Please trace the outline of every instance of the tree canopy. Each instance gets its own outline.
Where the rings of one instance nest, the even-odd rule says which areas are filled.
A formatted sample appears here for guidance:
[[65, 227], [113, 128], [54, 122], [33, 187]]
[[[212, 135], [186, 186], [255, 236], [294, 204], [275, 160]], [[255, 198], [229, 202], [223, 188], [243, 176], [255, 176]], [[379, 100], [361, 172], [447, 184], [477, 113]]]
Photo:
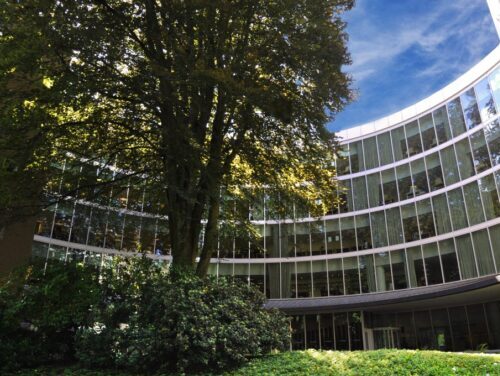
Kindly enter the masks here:
[[[173, 260], [174, 265], [192, 267], [199, 254], [198, 273], [204, 275], [216, 244], [219, 220], [234, 221], [239, 219], [230, 210], [221, 215], [221, 192], [235, 199], [248, 199], [258, 189], [280, 196], [280, 200], [302, 202], [318, 214], [332, 203], [335, 171], [332, 163], [336, 152], [336, 139], [324, 126], [351, 98], [350, 80], [341, 68], [351, 62], [346, 47], [347, 36], [341, 14], [353, 6], [353, 0], [87, 0], [73, 1], [27, 0], [21, 1], [7, 0], [0, 5], [0, 156], [6, 161], [0, 173], [9, 175], [15, 182], [14, 170], [49, 185], [52, 177], [46, 171], [50, 162], [62, 163], [71, 155], [73, 165], [92, 163], [119, 167], [121, 179], [134, 177], [135, 181], [145, 180], [168, 217]], [[74, 169], [77, 182], [63, 187], [62, 196], [87, 191], [86, 198], [100, 194], [106, 185], [120, 186], [124, 181], [96, 177], [88, 180]], [[0, 188], [4, 207], [13, 207], [30, 193], [6, 189], [3, 182]], [[205, 222], [203, 250], [197, 248]]]

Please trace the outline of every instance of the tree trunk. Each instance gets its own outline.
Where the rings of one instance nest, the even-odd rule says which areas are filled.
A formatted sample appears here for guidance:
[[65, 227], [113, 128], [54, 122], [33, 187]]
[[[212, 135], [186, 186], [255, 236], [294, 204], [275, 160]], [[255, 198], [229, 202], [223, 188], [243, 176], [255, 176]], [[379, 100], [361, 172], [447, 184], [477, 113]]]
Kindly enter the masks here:
[[209, 204], [209, 209], [206, 228], [205, 233], [205, 239], [199, 262], [198, 263], [196, 272], [199, 277], [205, 277], [207, 273], [210, 264], [210, 260], [214, 252], [217, 248], [218, 232], [218, 223], [219, 215], [220, 201], [218, 197], [211, 197]]

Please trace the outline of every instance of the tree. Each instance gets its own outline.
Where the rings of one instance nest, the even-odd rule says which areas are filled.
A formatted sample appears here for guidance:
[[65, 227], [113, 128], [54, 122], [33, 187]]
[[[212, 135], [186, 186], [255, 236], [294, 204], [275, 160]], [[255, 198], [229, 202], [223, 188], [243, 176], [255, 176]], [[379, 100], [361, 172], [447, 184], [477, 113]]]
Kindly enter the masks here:
[[[133, 176], [136, 181], [145, 180], [163, 205], [168, 216], [173, 260], [173, 265], [192, 268], [199, 253], [198, 274], [204, 275], [217, 242], [221, 205], [221, 191], [235, 199], [248, 199], [245, 195], [255, 189], [266, 189], [279, 195], [282, 202], [291, 199], [305, 204], [320, 213], [333, 199], [336, 140], [325, 128], [325, 123], [351, 99], [348, 76], [342, 72], [342, 65], [350, 63], [341, 13], [351, 8], [353, 0], [196, 0], [142, 0], [18, 1], [12, 0], [1, 6], [9, 16], [5, 25], [22, 22], [34, 28], [46, 47], [35, 61], [50, 87], [43, 94], [43, 101], [53, 105], [50, 114], [56, 119], [48, 127], [50, 150], [62, 159], [70, 152], [76, 163], [117, 164], [123, 172], [120, 179]], [[104, 187], [108, 183], [120, 188], [120, 180], [87, 181], [77, 176], [79, 180], [66, 194], [92, 186]], [[20, 39], [27, 37], [7, 25], [2, 31], [5, 38]], [[198, 242], [205, 221], [203, 248], [200, 253]], [[240, 219], [226, 213], [228, 221]], [[89, 190], [88, 198], [100, 190]]]

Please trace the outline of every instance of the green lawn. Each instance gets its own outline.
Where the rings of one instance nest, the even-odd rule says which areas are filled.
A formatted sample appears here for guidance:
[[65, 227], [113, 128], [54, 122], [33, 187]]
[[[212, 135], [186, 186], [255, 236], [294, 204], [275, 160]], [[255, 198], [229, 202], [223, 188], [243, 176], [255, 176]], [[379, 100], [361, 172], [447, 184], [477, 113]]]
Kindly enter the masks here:
[[[500, 355], [468, 354], [449, 353], [434, 351], [391, 350], [345, 352], [307, 350], [282, 353], [269, 356], [255, 360], [236, 370], [226, 372], [224, 376], [233, 376], [242, 375], [246, 376], [279, 375], [357, 375], [370, 375], [423, 375], [427, 376], [464, 375], [500, 375]], [[57, 367], [22, 371], [12, 375], [66, 375], [93, 376], [116, 375], [128, 375], [130, 374], [110, 371], [95, 371], [85, 370], [74, 367], [66, 368]]]

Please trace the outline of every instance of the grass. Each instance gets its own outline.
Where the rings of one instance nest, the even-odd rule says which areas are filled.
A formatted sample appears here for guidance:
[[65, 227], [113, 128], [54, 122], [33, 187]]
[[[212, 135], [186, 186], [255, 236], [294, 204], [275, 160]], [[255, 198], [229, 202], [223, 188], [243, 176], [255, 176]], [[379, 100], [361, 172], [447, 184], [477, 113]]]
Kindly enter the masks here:
[[[308, 350], [280, 353], [253, 360], [240, 368], [224, 373], [223, 376], [302, 375], [312, 375], [316, 376], [327, 375], [357, 376], [368, 375], [372, 376], [381, 375], [423, 375], [427, 376], [466, 375], [500, 375], [500, 355], [468, 354], [418, 350], [386, 350], [346, 352]], [[93, 376], [118, 375], [124, 376], [131, 374], [108, 370], [100, 371], [86, 370], [73, 366], [68, 368], [60, 367], [49, 367], [19, 371], [10, 375], [22, 376], [41, 375]]]

